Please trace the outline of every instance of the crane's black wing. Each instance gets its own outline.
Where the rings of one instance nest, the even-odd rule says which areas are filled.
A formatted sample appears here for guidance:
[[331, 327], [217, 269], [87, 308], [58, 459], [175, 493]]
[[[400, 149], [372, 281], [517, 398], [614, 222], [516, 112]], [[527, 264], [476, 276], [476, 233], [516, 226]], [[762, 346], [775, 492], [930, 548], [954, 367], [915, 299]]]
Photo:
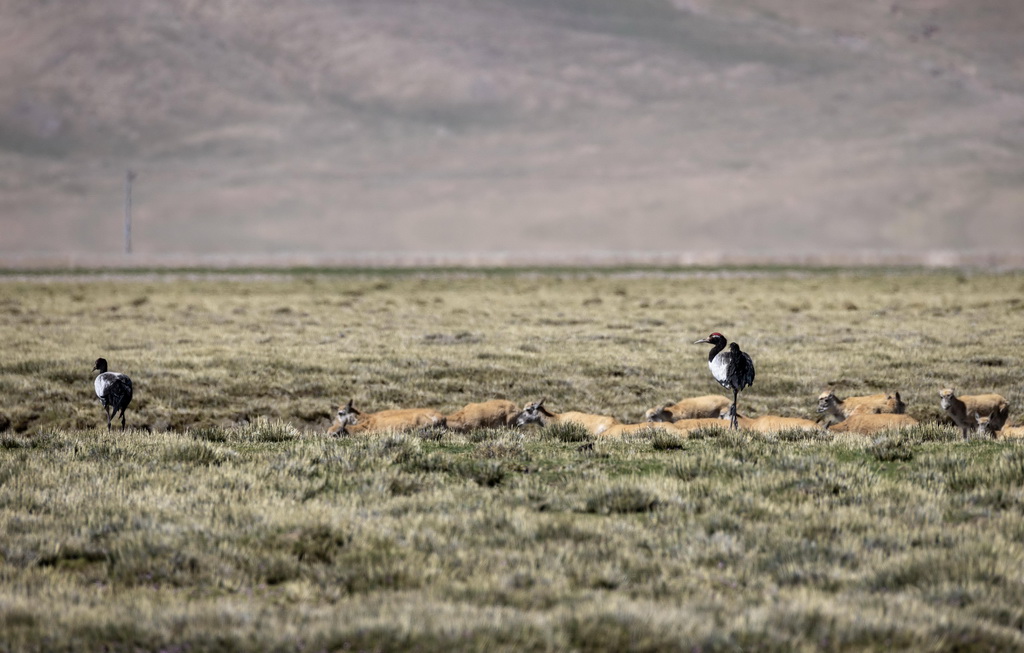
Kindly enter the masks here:
[[730, 354], [727, 368], [727, 387], [737, 390], [741, 390], [744, 388], [753, 384], [755, 376], [755, 371], [753, 362], [751, 358], [747, 353], [740, 351], [738, 347], [734, 345], [734, 349], [728, 353]]
[[101, 395], [104, 405], [111, 406], [116, 410], [120, 410], [127, 407], [131, 402], [133, 395], [133, 388], [131, 379], [123, 374], [108, 372], [109, 377]]

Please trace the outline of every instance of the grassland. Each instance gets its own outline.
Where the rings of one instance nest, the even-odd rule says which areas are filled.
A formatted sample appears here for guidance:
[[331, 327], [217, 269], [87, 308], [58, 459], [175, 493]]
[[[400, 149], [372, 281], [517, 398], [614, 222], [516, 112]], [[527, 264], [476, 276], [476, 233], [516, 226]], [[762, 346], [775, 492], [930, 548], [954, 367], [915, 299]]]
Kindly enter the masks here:
[[[1011, 422], [1020, 423], [1024, 276], [1014, 273], [772, 270], [670, 271], [458, 272], [39, 276], [0, 278], [0, 614], [0, 650], [878, 650], [1023, 650], [1024, 639], [1024, 446], [1016, 441], [964, 441], [939, 415], [937, 388], [1000, 392], [1012, 402]], [[758, 382], [741, 398], [741, 413], [813, 417], [816, 393], [830, 383], [843, 395], [899, 388], [921, 427], [872, 439], [849, 435], [707, 431], [685, 440], [655, 431], [618, 441], [595, 441], [571, 427], [329, 438], [324, 435], [334, 405], [351, 397], [366, 409], [424, 405], [450, 411], [470, 401], [498, 397], [524, 402], [545, 396], [551, 408], [607, 413], [630, 422], [659, 402], [716, 391], [705, 368], [705, 348], [688, 344], [715, 329], [740, 342], [757, 363]], [[125, 432], [103, 430], [89, 370], [98, 355], [134, 378], [136, 391]]]

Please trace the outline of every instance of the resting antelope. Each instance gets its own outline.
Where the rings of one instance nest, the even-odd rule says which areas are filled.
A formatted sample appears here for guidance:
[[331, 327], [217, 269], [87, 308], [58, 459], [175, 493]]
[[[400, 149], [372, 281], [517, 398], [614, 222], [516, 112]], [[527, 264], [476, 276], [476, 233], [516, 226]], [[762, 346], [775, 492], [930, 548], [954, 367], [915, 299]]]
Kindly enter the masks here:
[[918, 424], [917, 420], [904, 414], [879, 413], [881, 414], [856, 414], [836, 424], [829, 426], [828, 430], [834, 432], [851, 432], [870, 435], [880, 431], [910, 427]]
[[536, 423], [542, 426], [553, 424], [575, 423], [581, 425], [594, 436], [598, 436], [611, 427], [619, 422], [611, 416], [597, 415], [573, 411], [562, 413], [552, 413], [543, 406], [545, 400], [543, 397], [540, 401], [527, 404], [519, 414], [516, 420], [516, 426], [522, 426], [532, 423]]
[[865, 396], [856, 396], [839, 399], [834, 393], [832, 389], [828, 389], [819, 395], [817, 411], [841, 420], [856, 414], [905, 414], [906, 405], [901, 398], [899, 392], [878, 394]]
[[519, 412], [518, 406], [512, 401], [496, 399], [483, 402], [471, 403], [456, 411], [446, 416], [446, 424], [449, 429], [465, 432], [481, 428], [493, 428], [505, 426], [514, 426]]
[[975, 419], [977, 423], [977, 432], [979, 436], [988, 437], [995, 439], [1015, 439], [1024, 438], [1024, 426], [1004, 426], [1000, 429], [992, 429], [990, 416], [975, 414]]
[[354, 408], [351, 398], [346, 405], [338, 409], [334, 422], [327, 432], [330, 435], [385, 431], [408, 431], [428, 428], [432, 426], [444, 426], [445, 421], [444, 415], [436, 410], [423, 408], [386, 410], [373, 413], [364, 413]]
[[706, 395], [698, 397], [686, 398], [674, 404], [664, 404], [646, 411], [645, 418], [652, 422], [673, 422], [683, 419], [710, 418], [717, 418], [729, 407], [730, 402], [727, 397], [720, 395]]
[[[772, 433], [787, 430], [821, 431], [822, 427], [814, 421], [802, 418], [767, 415], [754, 418], [748, 418], [738, 414], [737, 418], [740, 428], [766, 433]], [[721, 419], [728, 419], [729, 415], [723, 414]]]
[[943, 409], [960, 429], [964, 439], [968, 438], [970, 432], [978, 428], [977, 414], [990, 417], [988, 428], [990, 432], [999, 431], [1006, 422], [1009, 412], [1009, 405], [1005, 398], [998, 394], [970, 395], [957, 396], [953, 388], [946, 388], [939, 392], [940, 404]]

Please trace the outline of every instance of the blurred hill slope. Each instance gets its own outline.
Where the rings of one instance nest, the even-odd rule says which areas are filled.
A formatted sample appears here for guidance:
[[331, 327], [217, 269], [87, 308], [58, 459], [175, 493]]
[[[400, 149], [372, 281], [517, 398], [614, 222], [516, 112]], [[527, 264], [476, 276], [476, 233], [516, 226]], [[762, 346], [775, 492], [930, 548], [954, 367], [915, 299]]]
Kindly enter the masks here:
[[120, 251], [121, 188], [126, 167], [136, 169], [135, 250], [146, 252], [593, 251], [749, 250], [781, 253], [857, 249], [1020, 249], [1024, 241], [1024, 6], [1014, 0], [849, 2], [810, 0], [741, 0], [724, 6], [711, 0], [470, 0], [402, 1], [81, 0], [76, 2], [7, 0], [0, 10], [0, 252]]

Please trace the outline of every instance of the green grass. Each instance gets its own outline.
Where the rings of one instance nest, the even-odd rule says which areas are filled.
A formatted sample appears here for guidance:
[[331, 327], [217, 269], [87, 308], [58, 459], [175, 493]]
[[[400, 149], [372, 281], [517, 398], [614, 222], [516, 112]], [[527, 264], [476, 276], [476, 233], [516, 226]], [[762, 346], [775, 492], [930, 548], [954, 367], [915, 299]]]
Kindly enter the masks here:
[[[937, 390], [998, 391], [1019, 407], [1024, 278], [1014, 274], [791, 272], [759, 271], [722, 274], [432, 274], [184, 279], [180, 277], [0, 281], [0, 386], [6, 398], [0, 443], [0, 650], [878, 650], [1024, 650], [1024, 443], [960, 440], [958, 429], [939, 422]], [[633, 422], [656, 403], [716, 391], [705, 368], [706, 349], [688, 344], [713, 329], [739, 341], [758, 364], [758, 382], [741, 397], [742, 413], [812, 416], [818, 391], [833, 382], [841, 395], [898, 388], [922, 426], [876, 437], [788, 432], [770, 435], [705, 428], [685, 439], [657, 430], [609, 442], [566, 427], [326, 437], [332, 405], [351, 397], [366, 409], [421, 405], [451, 410], [471, 401], [501, 397], [523, 403], [545, 396], [551, 409], [602, 412]], [[106, 432], [91, 392], [91, 362], [100, 355], [136, 380], [126, 431]]]

